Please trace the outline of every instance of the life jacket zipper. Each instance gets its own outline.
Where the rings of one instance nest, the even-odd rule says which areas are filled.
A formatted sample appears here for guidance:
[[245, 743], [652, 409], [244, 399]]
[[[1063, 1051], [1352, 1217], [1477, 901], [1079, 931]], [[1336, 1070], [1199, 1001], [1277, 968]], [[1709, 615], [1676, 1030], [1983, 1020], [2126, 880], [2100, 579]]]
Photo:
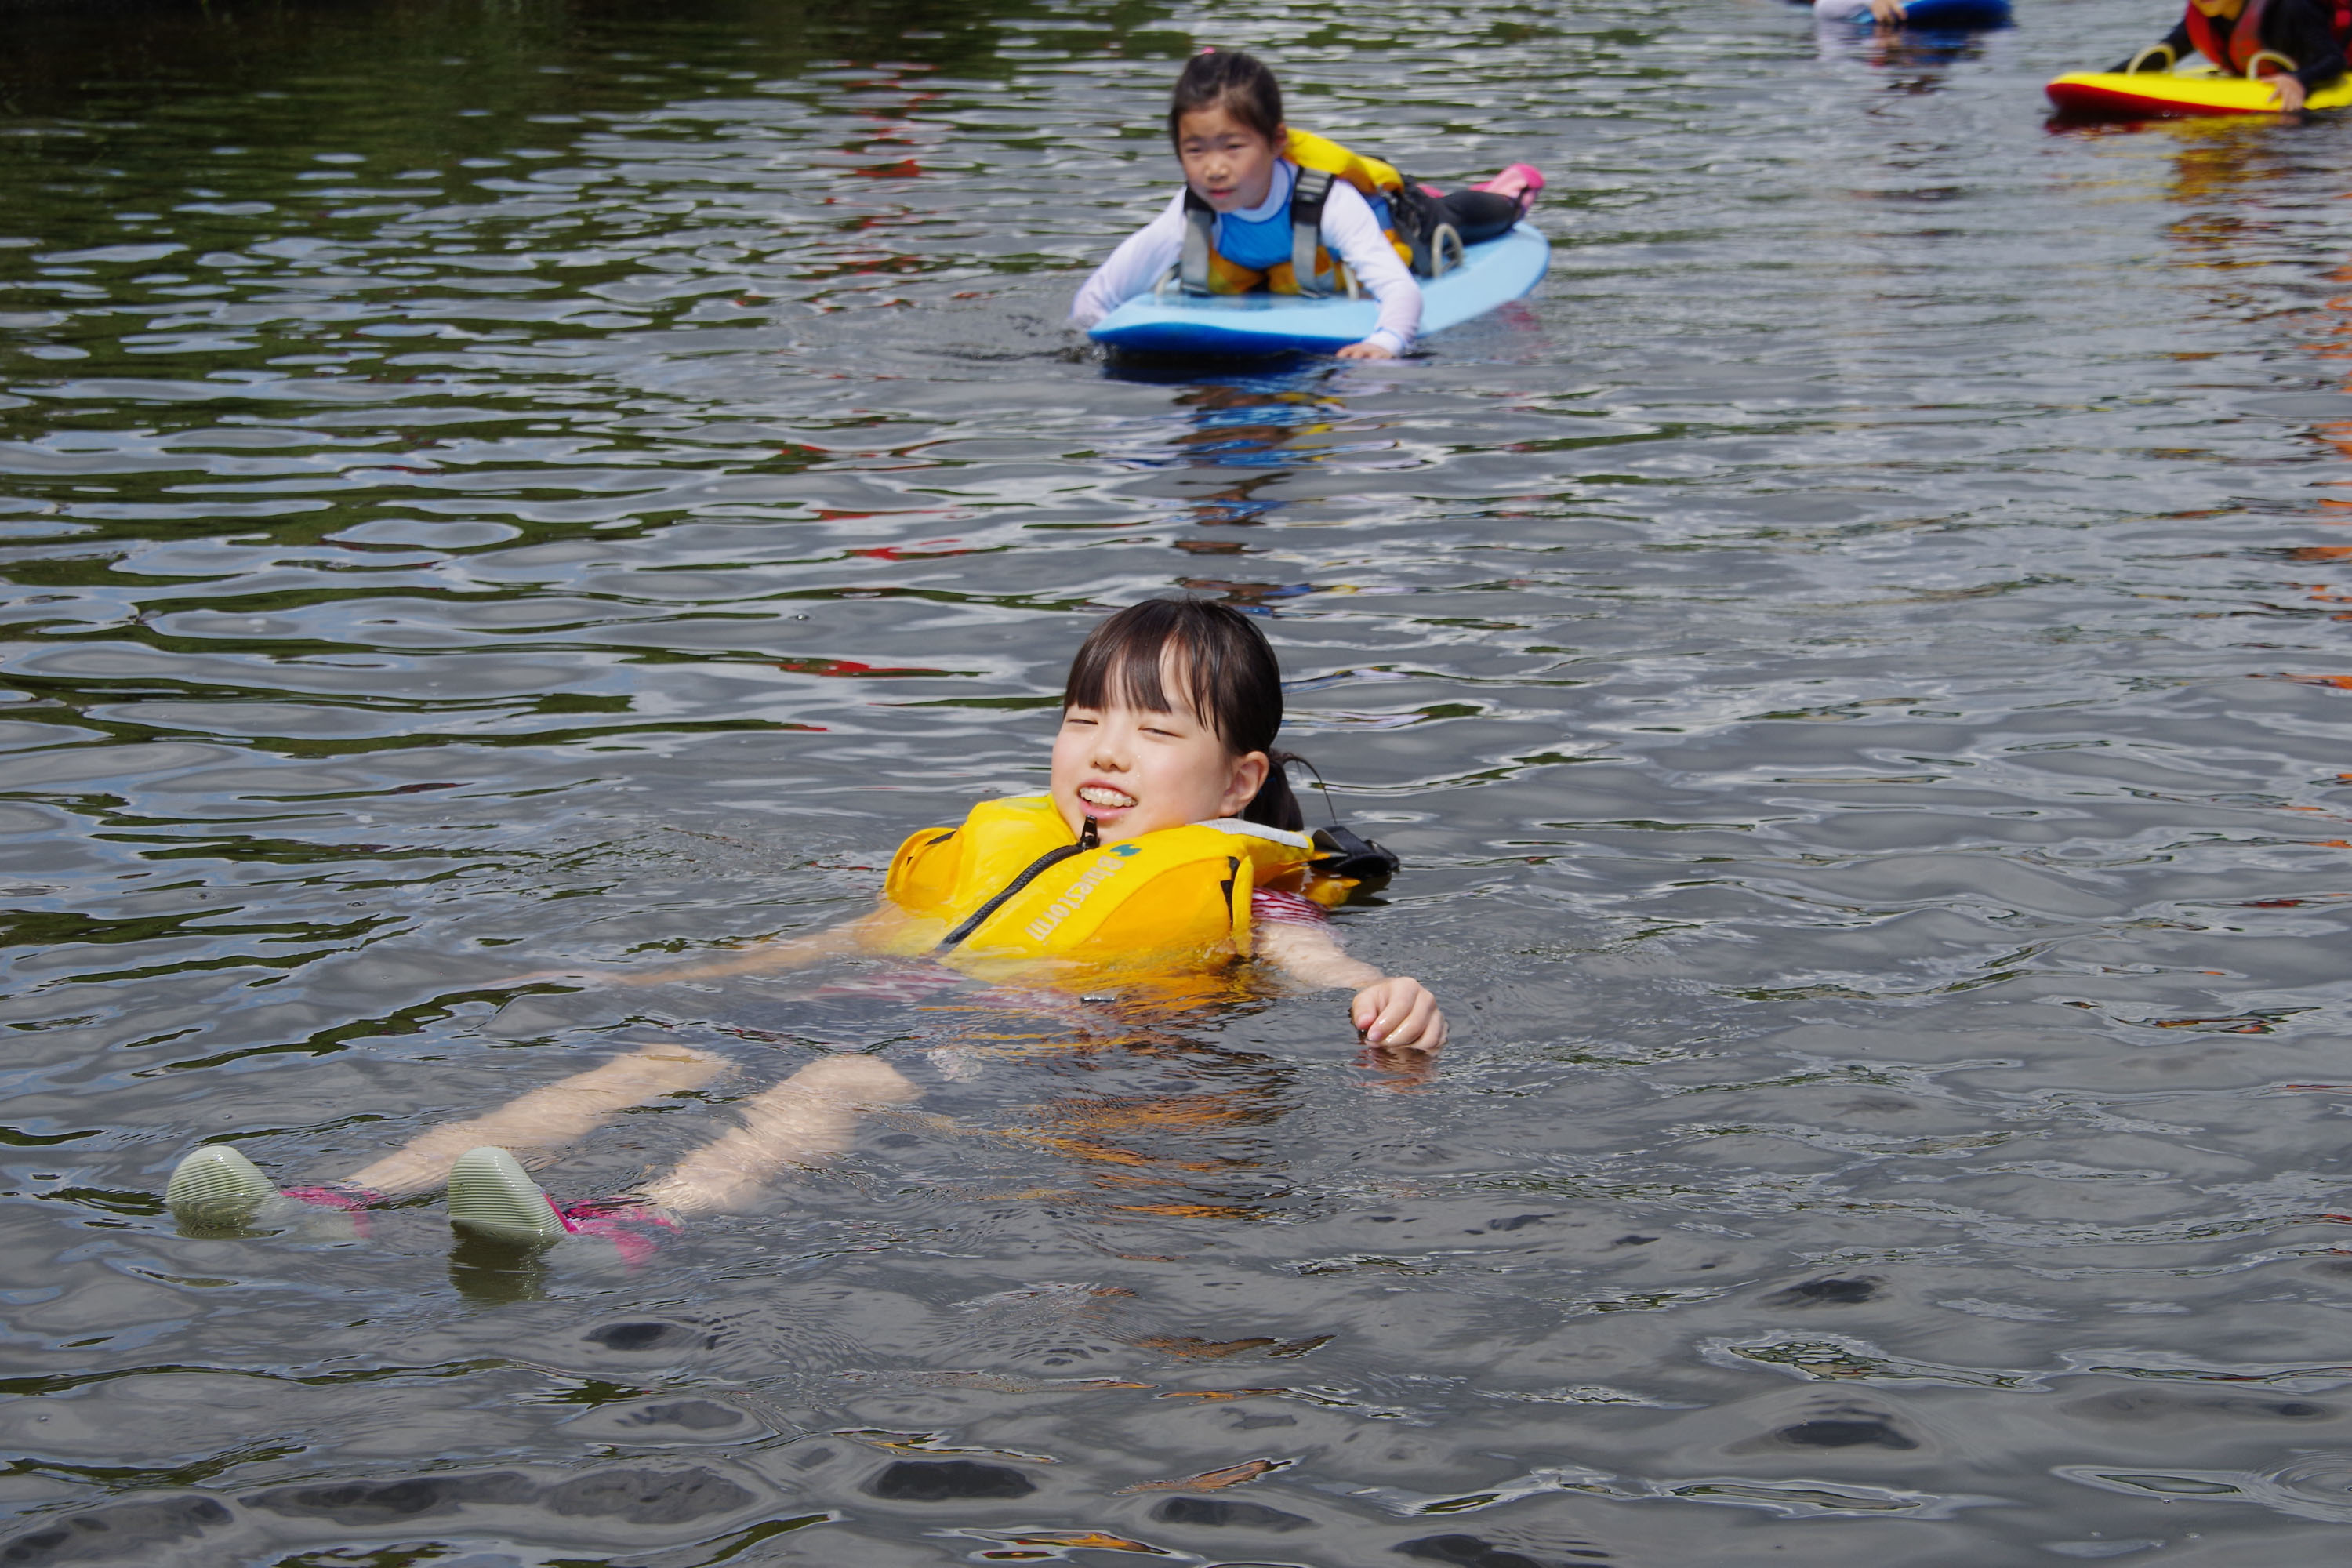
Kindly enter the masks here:
[[990, 916], [1051, 867], [1084, 850], [1098, 847], [1098, 830], [1095, 820], [1089, 816], [1078, 842], [1049, 850], [1030, 864], [1013, 881], [948, 932], [932, 950], [935, 954], [948, 952], [971, 936]]

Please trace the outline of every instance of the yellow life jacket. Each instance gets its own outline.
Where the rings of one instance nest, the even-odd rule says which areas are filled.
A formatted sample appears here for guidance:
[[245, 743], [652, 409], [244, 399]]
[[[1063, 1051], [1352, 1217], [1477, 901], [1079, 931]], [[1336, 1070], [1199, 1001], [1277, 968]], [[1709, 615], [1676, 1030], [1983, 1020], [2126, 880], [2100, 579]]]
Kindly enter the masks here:
[[1286, 156], [1304, 169], [1326, 172], [1352, 184], [1363, 196], [1386, 195], [1402, 189], [1405, 178], [1392, 164], [1354, 152], [1336, 142], [1310, 132], [1293, 130], [1288, 132]]
[[927, 827], [904, 840], [888, 870], [883, 896], [906, 918], [887, 940], [890, 950], [909, 955], [928, 951], [955, 961], [1061, 959], [1109, 967], [1247, 956], [1251, 950], [1251, 894], [1255, 887], [1306, 865], [1319, 854], [1307, 836], [1229, 818], [1160, 830], [1108, 845], [1080, 847], [1048, 795], [1034, 795], [981, 802], [960, 826]]
[[[1323, 205], [1334, 179], [1347, 182], [1368, 199], [1379, 196], [1391, 202], [1391, 225], [1382, 232], [1409, 268], [1421, 269], [1413, 245], [1398, 234], [1393, 219], [1407, 182], [1394, 166], [1307, 132], [1290, 130], [1284, 156], [1300, 169], [1291, 195], [1293, 259], [1263, 270], [1244, 267], [1215, 251], [1215, 211], [1186, 186], [1187, 237], [1178, 272], [1186, 290], [1198, 293], [1237, 294], [1263, 289], [1280, 294], [1320, 294], [1351, 289], [1348, 270], [1319, 241]], [[1301, 287], [1302, 269], [1308, 281]]]

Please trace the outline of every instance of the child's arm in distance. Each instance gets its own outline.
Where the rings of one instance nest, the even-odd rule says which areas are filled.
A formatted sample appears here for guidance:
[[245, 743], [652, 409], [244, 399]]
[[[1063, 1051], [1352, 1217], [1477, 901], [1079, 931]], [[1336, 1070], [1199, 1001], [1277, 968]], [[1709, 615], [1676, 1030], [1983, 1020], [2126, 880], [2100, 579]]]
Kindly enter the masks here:
[[902, 915], [887, 905], [870, 914], [829, 928], [800, 935], [769, 940], [726, 951], [704, 962], [628, 972], [590, 969], [548, 970], [510, 976], [485, 984], [479, 989], [504, 989], [557, 981], [587, 985], [641, 985], [701, 979], [748, 973], [797, 970], [871, 948]]
[[1343, 358], [1387, 358], [1407, 353], [1419, 328], [1423, 307], [1421, 288], [1381, 228], [1370, 205], [1352, 185], [1335, 180], [1326, 199], [1320, 231], [1326, 248], [1341, 257], [1360, 283], [1379, 303], [1376, 329], [1361, 342], [1339, 352]]
[[1327, 926], [1286, 923], [1259, 925], [1255, 933], [1255, 952], [1298, 984], [1319, 988], [1350, 988], [1356, 992], [1350, 1008], [1351, 1019], [1370, 1045], [1401, 1047], [1433, 1051], [1444, 1045], [1448, 1029], [1433, 995], [1414, 978], [1386, 975], [1375, 967], [1348, 956]]

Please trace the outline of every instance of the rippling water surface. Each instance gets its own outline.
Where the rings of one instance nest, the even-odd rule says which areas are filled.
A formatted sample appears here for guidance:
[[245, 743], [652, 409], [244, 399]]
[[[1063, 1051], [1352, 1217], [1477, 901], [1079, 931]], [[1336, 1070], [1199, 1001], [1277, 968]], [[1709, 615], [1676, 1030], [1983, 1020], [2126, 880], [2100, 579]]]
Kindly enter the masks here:
[[[2145, 6], [2029, 0], [2021, 28], [1943, 47], [1857, 43], [1769, 0], [1423, 6], [1055, 3], [16, 5], [0, 10], [1, 893], [12, 925], [1, 1164], [11, 1563], [919, 1564], [977, 1561], [1461, 1564], [2338, 1561], [2352, 1510], [2352, 1236], [2344, 1213], [2352, 605], [2352, 121], [2053, 133], [2039, 83], [2153, 36]], [[1259, 611], [1295, 681], [1293, 737], [1410, 872], [1342, 921], [1355, 950], [1441, 990], [1459, 1033], [1432, 1074], [1360, 1059], [1334, 998], [1255, 994], [1212, 1014], [1041, 1013], [801, 977], [586, 991], [496, 984], [547, 963], [631, 968], [858, 911], [902, 834], [1040, 779], [1062, 666], [1104, 608], [1183, 587]], [[1083, 269], [1171, 188], [1156, 121], [1175, 61], [1202, 40], [1263, 47], [1286, 74], [1296, 120], [1453, 180], [1525, 156], [1549, 171], [1553, 274], [1538, 294], [1391, 366], [1108, 367], [1057, 324]], [[246, 1239], [179, 1236], [156, 1194], [193, 1142], [231, 1137], [283, 1180], [329, 1180], [407, 1136], [667, 1033], [726, 1053], [733, 1077], [613, 1123], [548, 1168], [567, 1198], [622, 1188], [724, 1125], [726, 1106], [826, 1051], [879, 1052], [926, 1092], [759, 1210], [700, 1223], [640, 1268], [580, 1243], [540, 1262], [452, 1246], [436, 1204]]]

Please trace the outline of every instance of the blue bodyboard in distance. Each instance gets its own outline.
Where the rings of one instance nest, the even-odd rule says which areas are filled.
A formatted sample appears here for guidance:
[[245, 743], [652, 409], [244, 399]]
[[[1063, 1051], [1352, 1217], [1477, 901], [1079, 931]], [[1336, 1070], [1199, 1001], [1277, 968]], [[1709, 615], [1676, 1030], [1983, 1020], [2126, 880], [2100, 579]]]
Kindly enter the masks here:
[[[2009, 0], [1911, 0], [1904, 6], [1904, 26], [1914, 29], [1950, 31], [2000, 29], [2013, 25], [2014, 18]], [[1874, 19], [1866, 13], [1856, 20], [1863, 26], [1874, 26]]]
[[[2010, 0], [1913, 0], [1904, 7], [1906, 26], [1920, 29], [1950, 31], [1998, 29], [2015, 25]], [[1874, 27], [1876, 20], [1866, 10], [1848, 19], [1863, 29]], [[1811, 6], [1811, 0], [1792, 0], [1793, 4]]]
[[[1377, 327], [1378, 305], [1372, 299], [1314, 298], [1263, 293], [1221, 296], [1193, 296], [1172, 292], [1128, 300], [1089, 331], [1094, 340], [1116, 350], [1175, 355], [1260, 356], [1293, 353], [1329, 353], [1368, 337]], [[1549, 243], [1536, 229], [1523, 222], [1494, 240], [1466, 247], [1462, 265], [1437, 279], [1419, 280], [1424, 300], [1419, 333], [1425, 337], [1528, 294], [1549, 268]]]

